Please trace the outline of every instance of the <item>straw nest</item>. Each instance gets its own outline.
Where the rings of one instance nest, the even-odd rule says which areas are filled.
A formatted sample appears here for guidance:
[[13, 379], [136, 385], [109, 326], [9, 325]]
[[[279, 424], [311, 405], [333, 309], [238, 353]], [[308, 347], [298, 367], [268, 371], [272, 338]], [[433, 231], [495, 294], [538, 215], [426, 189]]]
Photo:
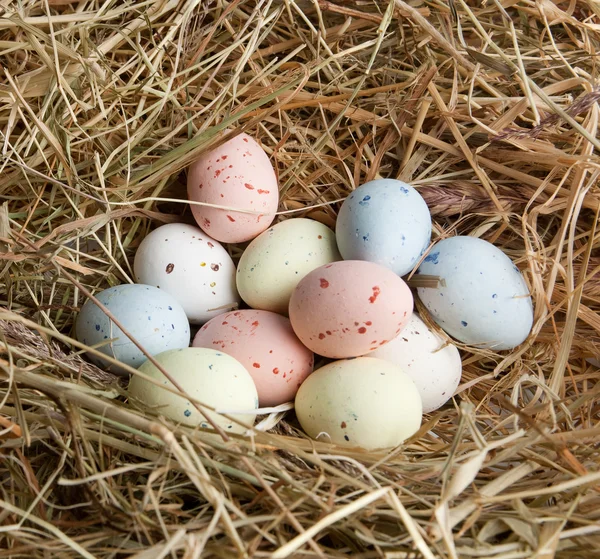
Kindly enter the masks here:
[[[508, 558], [597, 557], [600, 552], [599, 371], [585, 360], [600, 353], [600, 255], [597, 223], [600, 210], [596, 57], [600, 41], [600, 6], [595, 0], [312, 1], [174, 0], [53, 0], [14, 2], [0, 0], [0, 150], [0, 273], [0, 558], [194, 558], [205, 557]], [[281, 218], [306, 215], [332, 226], [340, 202], [355, 186], [377, 176], [401, 178], [417, 186], [432, 210], [435, 238], [462, 233], [481, 237], [503, 248], [525, 274], [535, 302], [535, 325], [529, 340], [511, 354], [462, 349], [465, 373], [455, 399], [425, 419], [421, 431], [403, 446], [390, 452], [368, 453], [310, 441], [300, 432], [292, 412], [268, 416], [250, 438], [226, 438], [178, 426], [128, 404], [122, 381], [82, 360], [83, 347], [71, 338], [74, 319], [88, 294], [132, 279], [132, 254], [150, 228], [166, 222], [192, 220], [185, 198], [185, 168], [200, 153], [241, 129], [260, 140], [277, 170], [281, 188]]]

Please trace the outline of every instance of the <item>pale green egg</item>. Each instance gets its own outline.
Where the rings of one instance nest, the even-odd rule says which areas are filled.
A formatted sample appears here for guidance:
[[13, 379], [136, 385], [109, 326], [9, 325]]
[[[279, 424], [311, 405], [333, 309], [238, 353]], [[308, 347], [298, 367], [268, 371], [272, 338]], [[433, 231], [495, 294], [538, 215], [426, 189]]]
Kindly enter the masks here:
[[129, 394], [150, 410], [180, 423], [207, 428], [211, 427], [207, 417], [228, 433], [245, 433], [246, 427], [254, 424], [255, 414], [253, 410], [258, 409], [258, 396], [254, 381], [243, 365], [228, 355], [212, 349], [202, 348], [186, 348], [167, 351], [156, 356], [157, 362], [165, 369], [188, 396], [220, 412], [233, 416], [245, 425], [240, 425], [217, 412], [208, 411], [201, 413], [188, 399], [163, 389], [175, 387], [158, 368], [148, 361], [139, 368], [140, 372], [158, 381], [157, 385], [137, 375], [132, 377], [129, 387]]

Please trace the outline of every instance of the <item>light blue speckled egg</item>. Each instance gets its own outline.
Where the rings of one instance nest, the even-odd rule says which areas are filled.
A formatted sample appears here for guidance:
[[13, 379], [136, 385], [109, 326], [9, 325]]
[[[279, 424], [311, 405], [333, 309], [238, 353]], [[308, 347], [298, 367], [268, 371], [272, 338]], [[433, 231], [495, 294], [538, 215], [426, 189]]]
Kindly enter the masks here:
[[421, 195], [411, 186], [401, 181], [393, 179], [378, 179], [364, 184], [355, 190], [343, 203], [338, 216], [336, 226], [336, 237], [339, 250], [344, 260], [366, 260], [388, 267], [401, 276], [411, 271], [428, 246], [431, 238], [431, 218], [429, 210]]
[[[122, 325], [152, 356], [170, 349], [176, 349], [188, 347], [190, 343], [190, 327], [185, 313], [182, 307], [172, 295], [155, 287], [141, 284], [126, 284], [113, 287], [98, 293], [96, 297], [116, 318]], [[135, 368], [139, 367], [147, 358], [119, 328], [104, 313], [92, 300], [88, 300], [83, 306], [78, 317], [75, 330], [77, 340], [89, 346], [101, 344], [97, 349], [103, 353]], [[115, 372], [123, 372], [103, 359], [89, 354], [90, 360], [99, 365]]]
[[506, 254], [492, 244], [481, 239], [465, 236], [457, 236], [442, 240], [434, 246], [417, 271], [418, 274], [440, 276], [445, 282], [445, 287], [433, 288], [418, 288], [419, 297], [437, 324], [457, 340], [469, 345], [497, 350], [511, 349], [522, 343], [528, 336], [533, 323], [533, 306], [524, 277]]

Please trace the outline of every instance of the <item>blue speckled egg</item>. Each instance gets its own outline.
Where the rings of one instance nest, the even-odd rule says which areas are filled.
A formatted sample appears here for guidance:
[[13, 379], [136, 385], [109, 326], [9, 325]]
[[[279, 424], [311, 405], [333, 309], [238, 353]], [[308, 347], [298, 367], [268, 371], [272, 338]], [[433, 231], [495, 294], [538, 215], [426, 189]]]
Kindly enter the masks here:
[[336, 230], [336, 237], [339, 250], [344, 260], [366, 260], [385, 266], [402, 276], [411, 271], [428, 246], [431, 238], [431, 218], [429, 210], [421, 195], [411, 186], [401, 181], [393, 179], [378, 179], [364, 184], [355, 190], [343, 203], [337, 219]]
[[[152, 356], [168, 350], [188, 347], [190, 343], [190, 327], [185, 313], [182, 307], [172, 295], [155, 287], [141, 284], [126, 284], [107, 289], [97, 294], [96, 298], [111, 312], [122, 325]], [[104, 313], [92, 300], [88, 300], [83, 306], [78, 317], [75, 330], [77, 340], [89, 346], [96, 346], [99, 351], [135, 368], [139, 367], [147, 358], [120, 329]], [[123, 372], [103, 359], [90, 354], [90, 360], [97, 364], [115, 372]]]
[[465, 344], [497, 350], [511, 349], [522, 343], [528, 336], [533, 323], [533, 308], [527, 285], [521, 273], [506, 254], [492, 244], [481, 239], [465, 236], [446, 238], [435, 245], [419, 268], [417, 273], [442, 277], [445, 282], [445, 287], [417, 289], [419, 297], [437, 324], [453, 337]]

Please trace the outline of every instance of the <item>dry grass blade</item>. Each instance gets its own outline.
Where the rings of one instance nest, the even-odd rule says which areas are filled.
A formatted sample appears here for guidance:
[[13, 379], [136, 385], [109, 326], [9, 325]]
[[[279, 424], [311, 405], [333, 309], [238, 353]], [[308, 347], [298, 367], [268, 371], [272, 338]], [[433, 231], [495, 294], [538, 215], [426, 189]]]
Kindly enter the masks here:
[[[600, 355], [600, 173], [596, 55], [600, 48], [600, 7], [592, 1], [455, 1], [244, 0], [48, 0], [16, 3], [0, 1], [0, 545], [0, 559], [157, 558], [303, 557], [383, 559], [484, 557], [492, 559], [595, 559], [600, 553], [600, 405], [600, 370], [585, 360]], [[417, 185], [434, 218], [434, 238], [473, 233], [499, 245], [525, 273], [537, 309], [531, 339], [513, 351], [500, 354], [462, 347], [464, 376], [453, 401], [426, 418], [418, 435], [398, 449], [370, 453], [309, 440], [302, 434], [292, 412], [274, 410], [248, 438], [175, 425], [128, 402], [125, 381], [90, 364], [81, 355], [87, 348], [71, 338], [74, 321], [86, 296], [132, 279], [131, 260], [144, 234], [162, 222], [193, 222], [185, 196], [185, 168], [199, 153], [243, 130], [259, 139], [276, 167], [281, 187], [280, 219], [306, 215], [333, 227], [340, 202], [360, 184], [373, 177], [397, 177]], [[438, 284], [440, 277], [410, 278], [411, 287]]]

